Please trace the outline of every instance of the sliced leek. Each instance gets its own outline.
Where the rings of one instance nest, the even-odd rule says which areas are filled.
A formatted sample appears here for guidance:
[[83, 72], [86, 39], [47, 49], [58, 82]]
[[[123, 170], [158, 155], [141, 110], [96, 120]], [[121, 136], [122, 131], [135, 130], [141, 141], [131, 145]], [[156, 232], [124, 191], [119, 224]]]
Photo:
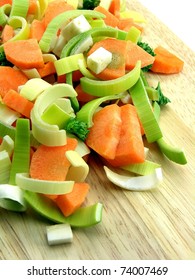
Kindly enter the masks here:
[[38, 193], [47, 194], [57, 195], [64, 194], [71, 192], [73, 188], [74, 182], [75, 181], [57, 181], [41, 180], [30, 178], [29, 174], [27, 173], [17, 173], [16, 176], [16, 185], [20, 187], [22, 189], [27, 190]]
[[7, 20], [9, 16], [11, 9], [11, 5], [9, 4], [4, 4], [4, 5], [0, 7], [0, 26], [5, 26], [5, 25], [7, 22]]
[[0, 184], [7, 184], [9, 181], [11, 165], [11, 162], [10, 157], [7, 151], [3, 150], [4, 151], [0, 151]]
[[160, 168], [161, 167], [160, 164], [150, 161], [146, 160], [142, 163], [132, 164], [126, 166], [122, 166], [121, 169], [125, 169], [124, 170], [132, 172], [136, 174], [142, 175], [146, 175], [150, 174], [154, 172], [156, 168]]
[[27, 203], [37, 212], [41, 215], [52, 221], [59, 223], [67, 223], [71, 225], [73, 227], [88, 227], [97, 224], [101, 222], [102, 216], [103, 205], [101, 203], [97, 203], [89, 206], [80, 208], [73, 214], [68, 217], [65, 217], [56, 205], [51, 199], [48, 199], [39, 194], [28, 191], [24, 191], [24, 197]]
[[1, 121], [8, 125], [12, 125], [21, 115], [17, 112], [11, 109], [4, 104], [0, 102], [0, 121]]
[[29, 171], [30, 161], [30, 123], [28, 119], [23, 119], [21, 118], [17, 120], [16, 127], [14, 150], [11, 167], [10, 174], [9, 184], [11, 184], [15, 185], [16, 183], [16, 174], [19, 173], [25, 173]]
[[78, 61], [79, 60], [81, 59], [84, 60], [84, 56], [83, 53], [78, 53], [80, 54], [77, 54], [62, 58], [54, 62], [54, 63], [56, 70], [58, 76], [72, 72], [76, 70], [79, 70]]
[[173, 146], [166, 142], [164, 138], [163, 137], [159, 139], [158, 138], [157, 143], [162, 153], [170, 160], [176, 163], [181, 164], [183, 165], [187, 163], [187, 160], [184, 152], [183, 149]]
[[29, 80], [28, 80], [22, 87], [20, 91], [20, 95], [31, 101], [34, 101], [43, 91], [52, 86], [52, 85], [47, 82], [44, 80], [40, 78], [33, 78]]
[[26, 18], [29, 6], [29, 0], [12, 0], [12, 6], [10, 14], [10, 17], [16, 16], [20, 16], [24, 18]]
[[23, 197], [23, 192], [19, 187], [8, 184], [0, 184], [0, 207], [5, 208], [3, 209], [20, 212], [26, 211], [26, 203]]
[[73, 240], [73, 234], [71, 228], [72, 227], [68, 224], [57, 224], [55, 225], [47, 226], [46, 228], [47, 240], [49, 245], [57, 245], [67, 243], [71, 243]]
[[12, 138], [8, 135], [4, 136], [1, 144], [0, 145], [0, 151], [1, 151], [5, 150], [8, 154], [10, 156], [12, 155], [14, 148], [14, 142]]
[[70, 150], [66, 152], [66, 156], [69, 161], [71, 164], [71, 165], [68, 171], [66, 179], [69, 180], [73, 180], [76, 182], [83, 182], [86, 178], [89, 172], [89, 167], [88, 165], [80, 155], [75, 151]]
[[130, 94], [137, 111], [139, 118], [143, 126], [146, 137], [149, 143], [154, 142], [162, 137], [162, 133], [160, 127], [156, 118], [153, 112], [153, 110], [149, 99], [144, 85], [141, 78], [139, 78], [137, 82], [130, 90]]
[[134, 68], [134, 69], [129, 72], [123, 76], [122, 77], [107, 81], [93, 80], [86, 77], [82, 77], [80, 80], [83, 91], [92, 95], [101, 97], [111, 95], [118, 94], [122, 92], [124, 92], [133, 86], [138, 80], [140, 76], [140, 71], [141, 63], [139, 60]]
[[117, 173], [112, 171], [112, 170], [105, 166], [104, 165], [104, 169], [107, 177], [111, 182], [117, 186], [127, 190], [136, 191], [144, 191], [153, 189], [157, 187], [162, 181], [163, 177], [161, 168], [156, 168], [153, 173], [143, 176], [138, 176], [132, 177], [124, 175], [121, 175]]

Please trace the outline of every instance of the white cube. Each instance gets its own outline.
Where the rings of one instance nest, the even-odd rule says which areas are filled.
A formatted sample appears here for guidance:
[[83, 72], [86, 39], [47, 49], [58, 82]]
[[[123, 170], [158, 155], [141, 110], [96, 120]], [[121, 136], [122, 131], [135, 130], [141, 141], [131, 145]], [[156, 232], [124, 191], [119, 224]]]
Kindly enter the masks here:
[[94, 72], [94, 73], [98, 74], [104, 70], [110, 63], [112, 60], [112, 53], [105, 49], [106, 48], [100, 47], [90, 55], [88, 56], [87, 60], [87, 64], [88, 68]]

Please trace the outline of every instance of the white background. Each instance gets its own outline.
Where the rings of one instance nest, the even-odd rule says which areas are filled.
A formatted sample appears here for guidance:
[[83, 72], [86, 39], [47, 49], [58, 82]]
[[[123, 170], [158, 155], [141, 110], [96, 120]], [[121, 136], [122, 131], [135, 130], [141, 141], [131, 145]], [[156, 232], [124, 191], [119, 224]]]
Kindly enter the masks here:
[[184, 1], [178, 0], [137, 0], [144, 6], [154, 14], [166, 25], [187, 45], [195, 52], [195, 17], [194, 0], [182, 0]]

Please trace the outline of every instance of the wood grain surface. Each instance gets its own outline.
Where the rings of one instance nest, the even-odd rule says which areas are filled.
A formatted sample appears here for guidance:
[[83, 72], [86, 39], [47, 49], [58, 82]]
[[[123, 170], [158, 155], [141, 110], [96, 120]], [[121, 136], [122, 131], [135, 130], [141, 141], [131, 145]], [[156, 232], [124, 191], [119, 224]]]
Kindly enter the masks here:
[[179, 259], [184, 260], [195, 259], [195, 178], [194, 174], [195, 166], [195, 139], [194, 132], [195, 108], [194, 104], [195, 90], [195, 64], [194, 53], [160, 21], [137, 1], [131, 0], [128, 7], [144, 14], [148, 21], [144, 34], [144, 39], [154, 47], [160, 44], [164, 46], [181, 57], [186, 62], [183, 71], [178, 75], [172, 75], [166, 76], [153, 74], [149, 75], [150, 83], [156, 86], [158, 81], [161, 81], [161, 87], [172, 102], [162, 110], [160, 122], [165, 138], [171, 143], [184, 148], [189, 163], [184, 166], [175, 164], [166, 159], [159, 151], [155, 144], [150, 144], [150, 159], [159, 162], [162, 166], [164, 179], [159, 188], [152, 191], [140, 192], [123, 191], [106, 180], [102, 162], [93, 154], [89, 158], [90, 172], [87, 181], [92, 185], [85, 204], [102, 202], [104, 206], [102, 223], [90, 228], [73, 230], [73, 243], [60, 246], [48, 246], [45, 229], [49, 222], [41, 218], [31, 211], [21, 214], [11, 212], [0, 209], [0, 259], [11, 260], [41, 259], [72, 260], [97, 260], [136, 259], [149, 260]]

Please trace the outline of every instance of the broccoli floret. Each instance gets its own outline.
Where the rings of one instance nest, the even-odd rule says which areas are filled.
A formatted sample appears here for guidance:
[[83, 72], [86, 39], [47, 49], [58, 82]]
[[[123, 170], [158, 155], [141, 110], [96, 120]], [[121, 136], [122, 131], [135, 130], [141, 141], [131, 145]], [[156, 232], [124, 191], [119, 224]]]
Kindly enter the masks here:
[[83, 5], [82, 9], [85, 9], [92, 10], [100, 4], [100, 0], [83, 0]]
[[170, 102], [171, 102], [170, 99], [165, 96], [164, 95], [161, 89], [160, 82], [158, 82], [158, 84], [156, 88], [157, 92], [158, 90], [159, 100], [157, 102], [160, 106], [165, 105]]
[[[149, 45], [148, 43], [140, 41], [138, 41], [137, 44], [139, 46], [143, 49], [148, 53], [153, 56], [154, 56], [156, 55], [153, 50]], [[149, 65], [144, 67], [141, 69], [145, 72], [147, 72], [151, 69], [152, 65], [152, 64]]]
[[5, 54], [3, 50], [1, 53], [0, 51], [0, 66], [12, 66], [12, 63], [7, 60]]
[[77, 137], [83, 141], [85, 141], [89, 132], [89, 131], [88, 127], [86, 123], [75, 118], [70, 118], [66, 124], [65, 129], [65, 130], [71, 134], [73, 134], [77, 136]]

